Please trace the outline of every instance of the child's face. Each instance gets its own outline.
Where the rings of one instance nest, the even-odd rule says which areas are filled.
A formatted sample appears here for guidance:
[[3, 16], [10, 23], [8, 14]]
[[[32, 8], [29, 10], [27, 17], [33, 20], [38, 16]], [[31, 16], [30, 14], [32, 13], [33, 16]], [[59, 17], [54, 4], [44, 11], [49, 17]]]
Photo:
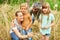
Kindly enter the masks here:
[[21, 11], [22, 13], [26, 13], [27, 9], [26, 7], [21, 7]]
[[43, 8], [42, 10], [45, 15], [48, 11], [48, 8]]

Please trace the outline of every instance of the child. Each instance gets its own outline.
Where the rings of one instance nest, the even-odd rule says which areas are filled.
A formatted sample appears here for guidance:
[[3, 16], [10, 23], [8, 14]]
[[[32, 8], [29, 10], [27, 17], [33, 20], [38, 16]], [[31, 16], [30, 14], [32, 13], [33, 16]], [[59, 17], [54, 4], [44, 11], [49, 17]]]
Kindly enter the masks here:
[[[26, 35], [31, 32], [31, 29], [32, 19], [29, 12], [28, 11], [28, 7], [27, 3], [22, 3], [20, 7], [21, 12], [23, 13], [23, 17], [24, 19], [22, 23], [22, 26], [24, 30], [23, 33], [27, 34]], [[29, 40], [32, 40], [30, 37]]]
[[33, 24], [36, 19], [38, 21], [40, 13], [41, 13], [41, 7], [42, 7], [41, 3], [37, 2], [33, 3], [33, 4], [30, 9], [30, 14], [32, 17], [32, 22]]
[[54, 20], [55, 20], [54, 16], [50, 11], [50, 7], [49, 3], [44, 3], [42, 6], [42, 13], [39, 18], [41, 26], [40, 29], [40, 31], [42, 35], [42, 40], [49, 40], [49, 38], [51, 31], [51, 26], [55, 25], [54, 24]]

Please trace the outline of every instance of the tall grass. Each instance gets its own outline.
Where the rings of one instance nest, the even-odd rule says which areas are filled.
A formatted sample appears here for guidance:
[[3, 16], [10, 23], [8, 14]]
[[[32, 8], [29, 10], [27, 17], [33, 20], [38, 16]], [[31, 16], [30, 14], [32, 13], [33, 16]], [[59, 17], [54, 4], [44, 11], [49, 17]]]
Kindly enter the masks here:
[[[0, 39], [2, 39], [2, 40], [7, 40], [11, 38], [9, 37], [10, 22], [11, 22], [11, 20], [13, 20], [14, 19], [14, 15], [16, 11], [19, 10], [19, 6], [16, 5], [12, 7], [13, 6], [7, 5], [7, 4], [4, 4], [0, 6], [0, 25], [1, 25], [0, 27], [1, 27], [0, 29], [3, 29], [0, 32], [1, 35], [0, 35]], [[5, 33], [5, 34], [4, 34]], [[2, 35], [2, 36], [1, 36]]]
[[[7, 4], [3, 4], [1, 5], [0, 6], [0, 40], [11, 40], [9, 32], [10, 26], [11, 21], [16, 17], [14, 16], [16, 11], [19, 10], [21, 9], [19, 9], [20, 5], [10, 6], [12, 5]], [[54, 13], [55, 17], [55, 21], [56, 25], [52, 27], [52, 30], [50, 40], [60, 40], [60, 26], [59, 28], [60, 24], [60, 11], [51, 11]], [[33, 40], [39, 40], [39, 39], [41, 35], [36, 31], [40, 31], [36, 29], [38, 29], [37, 25], [36, 27], [32, 27], [33, 29], [33, 33], [34, 31], [38, 33], [34, 36]]]

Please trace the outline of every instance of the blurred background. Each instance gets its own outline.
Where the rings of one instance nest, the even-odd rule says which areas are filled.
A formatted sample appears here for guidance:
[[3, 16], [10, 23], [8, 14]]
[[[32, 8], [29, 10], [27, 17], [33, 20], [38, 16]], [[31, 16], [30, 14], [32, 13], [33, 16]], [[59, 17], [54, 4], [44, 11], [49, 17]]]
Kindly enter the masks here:
[[[52, 11], [55, 16], [55, 21], [56, 25], [52, 27], [52, 32], [51, 33], [50, 40], [60, 40], [60, 0], [0, 0], [0, 40], [11, 40], [9, 33], [10, 25], [11, 21], [13, 20], [15, 16], [14, 15], [15, 12], [20, 9], [20, 4], [26, 2], [30, 5], [28, 6], [31, 7], [31, 5], [35, 2], [40, 2], [42, 5], [44, 2], [48, 2], [50, 5]], [[40, 34], [38, 35], [35, 36], [37, 37], [33, 37], [33, 40], [39, 40], [39, 39], [41, 35]], [[39, 27], [36, 27], [36, 28], [32, 30], [35, 31], [33, 30], [39, 31], [36, 29]], [[32, 27], [32, 29], [33, 28], [35, 27]]]

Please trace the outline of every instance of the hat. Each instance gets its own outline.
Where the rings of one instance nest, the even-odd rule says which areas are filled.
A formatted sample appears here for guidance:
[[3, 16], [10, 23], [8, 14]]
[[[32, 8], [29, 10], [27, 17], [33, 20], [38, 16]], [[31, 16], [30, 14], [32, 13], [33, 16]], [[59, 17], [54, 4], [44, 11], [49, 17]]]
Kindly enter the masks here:
[[36, 1], [33, 5], [33, 8], [38, 8], [39, 10], [42, 6], [41, 3], [37, 2]]

